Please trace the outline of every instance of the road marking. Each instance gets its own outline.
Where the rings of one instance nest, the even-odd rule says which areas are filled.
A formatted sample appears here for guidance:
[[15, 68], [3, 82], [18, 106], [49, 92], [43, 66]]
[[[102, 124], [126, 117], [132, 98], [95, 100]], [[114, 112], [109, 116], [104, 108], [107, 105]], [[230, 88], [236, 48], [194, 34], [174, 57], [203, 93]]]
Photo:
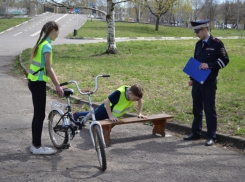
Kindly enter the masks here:
[[40, 33], [42, 31], [39, 31], [35, 33], [29, 36], [34, 36]]
[[54, 21], [57, 22], [61, 19], [68, 15], [69, 14], [66, 14], [56, 20]]
[[5, 31], [9, 31], [13, 29], [14, 28], [10, 28]]
[[0, 33], [1, 34], [5, 33], [4, 32], [4, 31]]
[[15, 36], [21, 34], [23, 32], [20, 32], [14, 35], [12, 36]]
[[[66, 14], [56, 20], [54, 21], [56, 22], [68, 15], [69, 14]], [[35, 36], [41, 32], [42, 31], [39, 31], [35, 33], [29, 36]]]

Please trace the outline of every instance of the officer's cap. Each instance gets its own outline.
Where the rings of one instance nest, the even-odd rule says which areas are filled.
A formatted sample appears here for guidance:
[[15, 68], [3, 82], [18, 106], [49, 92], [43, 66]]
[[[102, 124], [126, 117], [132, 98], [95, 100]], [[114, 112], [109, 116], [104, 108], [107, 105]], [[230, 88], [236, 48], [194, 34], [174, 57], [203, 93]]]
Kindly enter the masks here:
[[209, 24], [210, 20], [203, 20], [199, 21], [192, 21], [190, 22], [194, 30], [194, 33], [198, 33], [201, 29], [209, 26]]

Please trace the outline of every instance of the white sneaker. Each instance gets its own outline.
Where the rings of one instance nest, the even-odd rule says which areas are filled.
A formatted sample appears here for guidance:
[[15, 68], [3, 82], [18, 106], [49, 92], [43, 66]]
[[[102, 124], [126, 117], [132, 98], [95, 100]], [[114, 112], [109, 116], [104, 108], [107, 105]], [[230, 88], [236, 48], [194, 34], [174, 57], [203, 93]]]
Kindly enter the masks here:
[[31, 143], [30, 152], [33, 153], [33, 149], [34, 147]]
[[32, 153], [35, 154], [45, 154], [43, 155], [47, 154], [45, 155], [52, 154], [53, 154], [57, 151], [50, 148], [42, 146], [41, 147], [37, 149], [34, 147], [32, 149]]

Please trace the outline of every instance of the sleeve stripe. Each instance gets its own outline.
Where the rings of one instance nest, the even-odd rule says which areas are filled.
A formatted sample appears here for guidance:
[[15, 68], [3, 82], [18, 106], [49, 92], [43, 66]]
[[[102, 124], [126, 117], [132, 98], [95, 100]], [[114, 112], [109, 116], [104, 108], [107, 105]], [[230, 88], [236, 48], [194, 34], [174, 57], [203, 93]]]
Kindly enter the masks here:
[[223, 68], [225, 67], [225, 65], [223, 61], [219, 58], [218, 57], [218, 61], [217, 61], [220, 67]]
[[218, 65], [219, 63], [220, 68], [222, 68], [221, 64], [217, 61]]

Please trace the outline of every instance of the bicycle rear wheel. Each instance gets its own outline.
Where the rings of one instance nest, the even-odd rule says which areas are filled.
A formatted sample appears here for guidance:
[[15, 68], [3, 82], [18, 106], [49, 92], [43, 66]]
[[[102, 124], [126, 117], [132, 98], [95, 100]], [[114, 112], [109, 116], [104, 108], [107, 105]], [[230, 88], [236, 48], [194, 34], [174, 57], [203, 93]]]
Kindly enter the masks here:
[[102, 171], [105, 171], [107, 167], [106, 157], [105, 152], [104, 146], [102, 138], [102, 134], [99, 126], [98, 125], [94, 125], [93, 128], [93, 135], [95, 144], [95, 148], [97, 153], [97, 155]]
[[[63, 145], [68, 143], [68, 132], [63, 130], [63, 119], [61, 119], [62, 115], [59, 112], [55, 111], [51, 111], [49, 115], [49, 122], [48, 126], [50, 138], [54, 146], [59, 149], [63, 147]], [[60, 119], [60, 123], [59, 121]]]

